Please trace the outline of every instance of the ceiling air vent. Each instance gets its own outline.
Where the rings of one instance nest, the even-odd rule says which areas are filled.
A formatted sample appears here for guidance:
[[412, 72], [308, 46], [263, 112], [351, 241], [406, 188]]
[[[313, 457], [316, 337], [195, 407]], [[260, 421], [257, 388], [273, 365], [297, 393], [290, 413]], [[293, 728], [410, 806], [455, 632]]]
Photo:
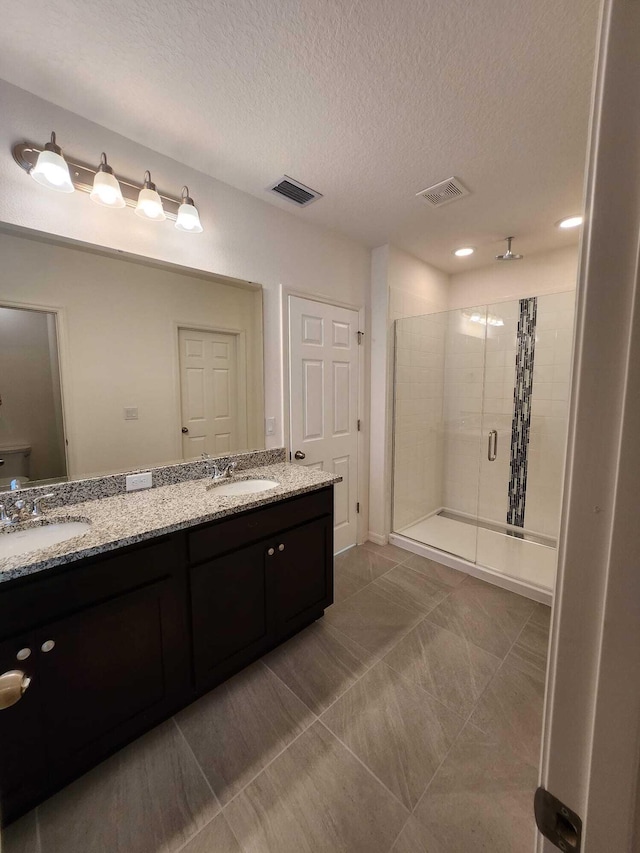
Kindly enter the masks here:
[[316, 200], [322, 197], [322, 194], [285, 175], [281, 180], [268, 187], [268, 190], [278, 194], [300, 207], [309, 205]]
[[456, 177], [451, 177], [416, 194], [417, 196], [423, 198], [431, 207], [440, 207], [465, 196], [471, 193]]

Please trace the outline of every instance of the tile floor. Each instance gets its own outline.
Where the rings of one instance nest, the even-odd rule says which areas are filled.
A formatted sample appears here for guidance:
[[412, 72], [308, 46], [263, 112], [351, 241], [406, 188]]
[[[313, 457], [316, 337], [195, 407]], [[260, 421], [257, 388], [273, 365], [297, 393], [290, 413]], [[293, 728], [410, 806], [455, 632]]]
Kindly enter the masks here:
[[550, 609], [392, 546], [366, 544], [336, 558], [336, 602], [321, 620], [93, 770], [10, 827], [3, 836], [3, 853], [359, 853], [526, 853], [533, 848], [532, 798], [536, 785]]

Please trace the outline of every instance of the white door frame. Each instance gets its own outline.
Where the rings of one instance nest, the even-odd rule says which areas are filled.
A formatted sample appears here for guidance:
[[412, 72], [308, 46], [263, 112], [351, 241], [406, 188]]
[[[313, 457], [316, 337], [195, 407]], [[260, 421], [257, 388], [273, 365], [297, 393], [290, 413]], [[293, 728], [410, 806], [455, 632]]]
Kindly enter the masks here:
[[[640, 231], [640, 3], [635, 0], [605, 0], [599, 37], [586, 188], [586, 220], [581, 249], [566, 484], [560, 540], [560, 558], [552, 631], [541, 763], [541, 784], [583, 819], [582, 853], [631, 853], [640, 849], [639, 773], [640, 739]], [[538, 836], [537, 852], [554, 853], [558, 848]]]
[[293, 289], [282, 288], [283, 356], [283, 397], [284, 407], [283, 430], [285, 448], [290, 457], [291, 451], [291, 395], [290, 390], [291, 382], [289, 357], [290, 353], [290, 297], [296, 297], [358, 312], [359, 330], [365, 333], [363, 343], [359, 348], [358, 359], [358, 418], [361, 423], [361, 429], [357, 434], [357, 468], [356, 499], [359, 503], [361, 510], [357, 517], [356, 545], [365, 541], [368, 524], [366, 520], [368, 516], [367, 484], [364, 477], [367, 447], [364, 436], [368, 434], [368, 425], [365, 420], [365, 385], [366, 373], [365, 366], [368, 341], [365, 325], [365, 307], [333, 299], [325, 295]]

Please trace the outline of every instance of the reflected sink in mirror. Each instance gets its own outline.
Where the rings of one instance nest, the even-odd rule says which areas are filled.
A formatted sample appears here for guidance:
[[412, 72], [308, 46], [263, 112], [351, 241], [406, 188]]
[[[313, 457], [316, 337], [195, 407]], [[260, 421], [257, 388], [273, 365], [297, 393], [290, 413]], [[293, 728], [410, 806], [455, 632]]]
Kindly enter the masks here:
[[208, 490], [213, 490], [217, 496], [232, 496], [247, 495], [266, 491], [278, 487], [280, 484], [276, 481], [265, 479], [248, 479], [239, 481], [231, 482], [220, 484], [212, 484], [208, 486]]
[[37, 526], [27, 527], [20, 526], [3, 528], [0, 534], [0, 560], [24, 554], [36, 550], [60, 543], [87, 533], [91, 527], [91, 522], [80, 520], [58, 522], [48, 522]]

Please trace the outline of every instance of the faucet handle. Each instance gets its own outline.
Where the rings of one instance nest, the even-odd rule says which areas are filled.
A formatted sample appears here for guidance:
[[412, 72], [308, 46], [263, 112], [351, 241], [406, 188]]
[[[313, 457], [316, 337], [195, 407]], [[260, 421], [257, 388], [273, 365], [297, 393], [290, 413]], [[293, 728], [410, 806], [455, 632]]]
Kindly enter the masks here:
[[10, 519], [6, 512], [5, 504], [0, 503], [0, 524], [10, 524]]
[[47, 493], [47, 494], [38, 496], [33, 499], [33, 504], [31, 514], [33, 517], [37, 517], [42, 516], [43, 512], [40, 506], [41, 502], [48, 499], [55, 497], [55, 493]]

